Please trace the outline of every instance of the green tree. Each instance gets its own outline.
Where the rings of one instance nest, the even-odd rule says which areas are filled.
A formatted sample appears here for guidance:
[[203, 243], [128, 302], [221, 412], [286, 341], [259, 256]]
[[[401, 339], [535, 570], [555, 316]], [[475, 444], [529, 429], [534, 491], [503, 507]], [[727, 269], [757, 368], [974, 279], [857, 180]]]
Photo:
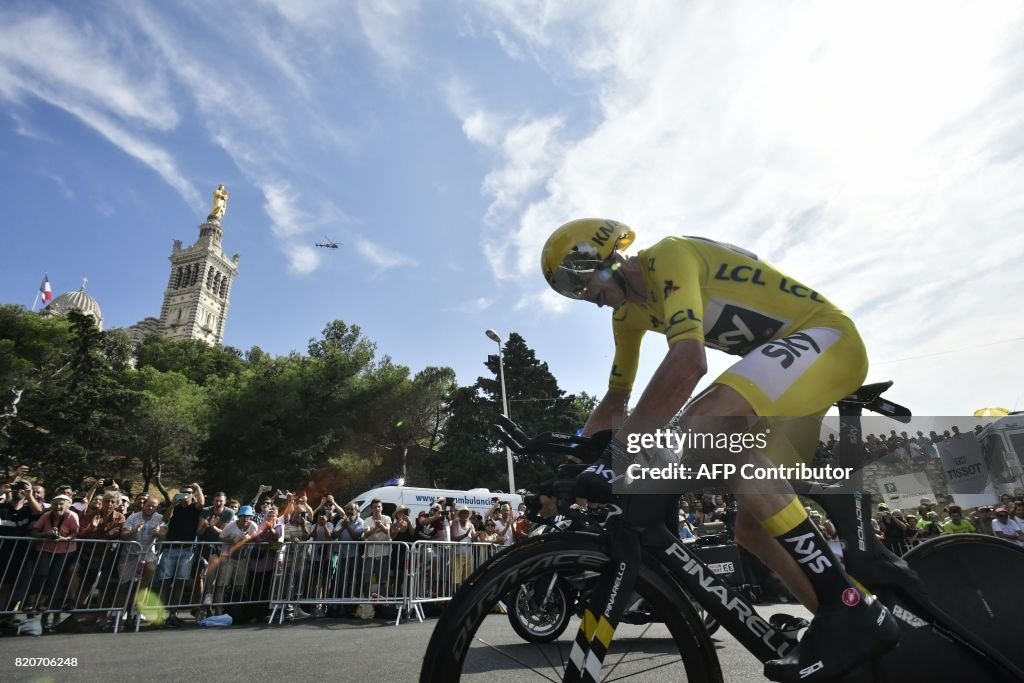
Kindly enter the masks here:
[[182, 374], [195, 384], [204, 385], [212, 376], [221, 378], [241, 373], [246, 364], [240, 351], [230, 346], [223, 347], [213, 346], [199, 340], [170, 340], [158, 335], [147, 336], [136, 352], [138, 369], [151, 367], [162, 372], [176, 372]]
[[166, 497], [170, 496], [163, 481], [169, 481], [176, 485], [192, 480], [196, 469], [198, 453], [208, 434], [210, 415], [207, 390], [178, 372], [161, 372], [151, 367], [140, 369], [134, 378], [135, 387], [141, 394], [141, 404], [131, 427], [135, 437], [132, 450], [135, 464], [141, 473], [143, 491], [148, 491], [152, 484]]
[[44, 354], [48, 359], [66, 357], [66, 363], [54, 371], [49, 371], [59, 360], [37, 368], [33, 374], [44, 379], [37, 382], [32, 392], [24, 392], [18, 405], [18, 419], [8, 427], [8, 458], [32, 465], [37, 475], [52, 484], [59, 480], [74, 482], [94, 473], [101, 472], [123, 476], [127, 472], [125, 455], [130, 441], [130, 431], [127, 427], [140, 401], [140, 395], [127, 386], [125, 379], [126, 367], [123, 336], [100, 333], [91, 317], [71, 311], [66, 317], [69, 333], [65, 350]]
[[[496, 354], [489, 356], [485, 364], [493, 376], [478, 378], [474, 386], [457, 389], [449, 406], [450, 412], [445, 431], [445, 443], [438, 456], [432, 461], [439, 476], [444, 475], [445, 485], [461, 487], [481, 486], [508, 489], [507, 469], [504, 446], [497, 438], [492, 425], [503, 409], [499, 373], [499, 358]], [[529, 435], [551, 431], [574, 432], [584, 424], [597, 401], [587, 394], [569, 395], [559, 388], [546, 363], [539, 360], [520, 335], [512, 332], [504, 346], [504, 373], [510, 417]], [[530, 489], [551, 476], [560, 460], [549, 456], [515, 456], [516, 487]]]
[[[41, 391], [46, 391], [60, 382], [59, 376], [70, 367], [72, 331], [71, 326], [65, 318], [57, 316], [46, 317], [32, 313], [20, 306], [2, 305], [0, 309], [0, 445], [8, 438], [7, 429], [19, 416], [19, 406], [24, 398], [31, 405], [33, 395]], [[24, 419], [25, 406], [21, 406], [21, 419]]]
[[388, 398], [383, 407], [388, 418], [382, 429], [382, 437], [393, 457], [388, 459], [392, 470], [402, 478], [413, 481], [422, 481], [426, 475], [426, 459], [441, 445], [447, 416], [445, 403], [456, 387], [455, 371], [447, 367], [427, 367], [410, 380], [403, 381]]
[[[408, 369], [393, 364], [386, 357], [377, 362], [374, 344], [363, 337], [358, 326], [350, 326], [339, 320], [327, 325], [321, 337], [310, 340], [307, 356], [296, 353], [272, 359], [262, 354], [241, 373], [210, 382], [210, 401], [215, 418], [203, 453], [207, 484], [231, 490], [251, 490], [263, 482], [308, 489], [314, 495], [349, 485], [353, 477], [365, 477], [381, 467], [389, 445], [382, 435], [394, 414], [388, 407], [388, 400], [408, 377]], [[349, 464], [342, 469], [329, 467], [331, 462]]]

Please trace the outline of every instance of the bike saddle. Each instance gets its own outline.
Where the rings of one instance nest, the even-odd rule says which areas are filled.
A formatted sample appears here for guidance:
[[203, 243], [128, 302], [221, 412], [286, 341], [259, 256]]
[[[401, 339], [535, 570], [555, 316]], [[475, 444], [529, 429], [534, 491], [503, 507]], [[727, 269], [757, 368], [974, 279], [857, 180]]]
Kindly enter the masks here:
[[878, 399], [881, 395], [893, 385], [893, 381], [888, 381], [863, 385], [851, 394], [841, 399], [841, 402], [857, 404], [866, 406]]

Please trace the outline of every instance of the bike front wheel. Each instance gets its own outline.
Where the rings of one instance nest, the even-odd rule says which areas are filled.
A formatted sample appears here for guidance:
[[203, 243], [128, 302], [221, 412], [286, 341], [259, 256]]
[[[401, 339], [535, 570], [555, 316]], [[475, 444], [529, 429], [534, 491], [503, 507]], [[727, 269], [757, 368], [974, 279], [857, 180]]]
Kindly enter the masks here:
[[[515, 675], [515, 679], [561, 681], [576, 635], [579, 620], [574, 616], [569, 629], [554, 641], [541, 644], [523, 643], [502, 616], [491, 616], [497, 604], [515, 588], [558, 572], [566, 574], [588, 571], [611, 572], [606, 539], [597, 534], [565, 532], [537, 537], [503, 551], [477, 570], [455, 595], [434, 629], [421, 670], [420, 682], [467, 680], [494, 681], [501, 668]], [[722, 675], [715, 650], [704, 626], [686, 595], [653, 559], [643, 564], [634, 589], [650, 609], [647, 623], [618, 625], [602, 667], [600, 680], [720, 682]]]
[[525, 583], [514, 589], [507, 601], [508, 619], [511, 626], [525, 641], [533, 643], [544, 643], [554, 641], [562, 635], [568, 626], [574, 607], [570, 594], [563, 582], [559, 581], [556, 573], [542, 577], [539, 581]]

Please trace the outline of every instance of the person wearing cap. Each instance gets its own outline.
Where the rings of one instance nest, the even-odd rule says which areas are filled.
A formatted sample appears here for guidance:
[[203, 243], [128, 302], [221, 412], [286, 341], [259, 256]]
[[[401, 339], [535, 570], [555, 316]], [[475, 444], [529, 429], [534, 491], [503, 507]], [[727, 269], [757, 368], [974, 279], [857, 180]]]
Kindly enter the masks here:
[[976, 529], [970, 521], [963, 518], [961, 505], [952, 505], [948, 507], [949, 516], [949, 520], [942, 525], [943, 533], [975, 533]]
[[417, 540], [424, 541], [439, 541], [444, 540], [444, 536], [442, 528], [444, 523], [442, 507], [440, 503], [435, 502], [429, 510], [421, 511], [418, 515], [416, 521], [416, 534]]
[[943, 534], [938, 513], [934, 511], [929, 511], [923, 515], [922, 519], [918, 521], [919, 529], [917, 538], [921, 541], [936, 537]]
[[1002, 539], [1013, 542], [1024, 548], [1024, 524], [1011, 515], [1006, 507], [1000, 506], [995, 509], [995, 518], [992, 522], [993, 535]]
[[40, 577], [45, 577], [41, 592], [37, 593], [39, 599], [35, 602], [31, 594], [25, 602], [25, 606], [36, 605], [42, 606], [47, 604], [49, 597], [59, 591], [62, 577], [69, 555], [77, 550], [76, 538], [79, 530], [78, 516], [70, 509], [71, 499], [65, 495], [59, 494], [51, 498], [51, 508], [36, 520], [32, 527], [32, 536], [43, 540], [36, 550], [38, 554], [34, 568], [34, 578], [28, 591], [35, 593], [39, 588], [38, 584]]
[[222, 564], [214, 590], [214, 602], [222, 603], [226, 590], [229, 586], [235, 592], [239, 591], [245, 586], [249, 551], [242, 545], [256, 537], [260, 528], [254, 520], [255, 512], [251, 505], [241, 506], [235, 519], [225, 525], [218, 537], [228, 545], [221, 557]]
[[451, 542], [459, 544], [455, 551], [452, 564], [454, 586], [459, 586], [469, 575], [472, 571], [472, 543], [476, 534], [476, 530], [470, 519], [470, 508], [461, 505], [457, 510], [456, 519], [451, 522], [450, 531]]
[[992, 525], [994, 520], [993, 515], [993, 507], [986, 505], [982, 505], [968, 518], [977, 530], [977, 532], [985, 535], [994, 536]]

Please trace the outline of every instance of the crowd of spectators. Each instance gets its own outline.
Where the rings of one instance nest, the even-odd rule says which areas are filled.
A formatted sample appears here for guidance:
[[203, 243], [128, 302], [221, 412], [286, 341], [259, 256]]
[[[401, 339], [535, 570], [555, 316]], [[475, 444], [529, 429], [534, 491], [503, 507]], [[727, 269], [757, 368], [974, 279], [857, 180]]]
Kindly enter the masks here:
[[[939, 457], [937, 444], [962, 434], [958, 426], [953, 425], [948, 429], [944, 430], [941, 434], [932, 429], [926, 436], [920, 429], [912, 436], [905, 431], [897, 432], [894, 428], [887, 433], [868, 434], [864, 436], [865, 464], [880, 460], [893, 455], [897, 461], [909, 468]], [[839, 461], [839, 444], [835, 434], [829, 434], [827, 441], [820, 441], [815, 454], [815, 465], [822, 465]], [[980, 425], [976, 425], [973, 432], [977, 436], [984, 428]]]
[[[401, 593], [406, 585], [407, 559], [391, 552], [390, 541], [438, 541], [504, 547], [526, 537], [532, 525], [526, 518], [524, 505], [514, 512], [509, 501], [495, 497], [489, 510], [482, 514], [440, 498], [413, 519], [408, 508], [400, 507], [385, 515], [382, 501], [372, 500], [365, 518], [354, 503], [342, 508], [330, 494], [318, 499], [314, 508], [306, 495], [262, 486], [247, 504], [218, 491], [209, 496], [197, 482], [185, 485], [168, 497], [146, 491], [129, 497], [113, 479], [99, 478], [86, 491], [58, 485], [49, 500], [43, 485], [31, 482], [27, 467], [19, 467], [0, 488], [0, 614], [17, 605], [25, 612], [54, 609], [51, 595], [69, 596], [62, 609], [89, 607], [89, 589], [100, 576], [128, 590], [130, 584], [153, 587], [160, 604], [210, 604], [210, 615], [222, 611], [216, 606], [232, 601], [224, 590], [244, 584], [267, 598], [270, 580], [254, 580], [253, 574], [274, 569], [278, 555], [272, 552], [287, 543], [345, 541], [349, 544], [333, 544], [328, 555], [312, 547], [303, 558], [305, 576], [312, 576], [320, 594], [332, 587], [372, 599]], [[450, 563], [456, 587], [470, 574], [476, 563], [468, 545], [466, 552], [454, 552]], [[96, 546], [84, 546], [85, 540], [128, 541], [111, 561], [93, 558]], [[25, 561], [28, 553], [67, 555], [62, 561]], [[316, 606], [313, 616], [342, 615], [346, 609]], [[170, 627], [182, 622], [173, 611], [159, 620]], [[299, 607], [288, 605], [288, 616], [307, 616]], [[24, 566], [31, 566], [31, 581], [17, 575]], [[5, 542], [17, 538], [39, 538], [41, 543]], [[246, 613], [246, 618], [264, 618], [266, 611]], [[271, 552], [255, 553], [255, 546], [270, 545]], [[437, 571], [436, 561], [422, 571]], [[102, 622], [106, 616], [100, 611], [95, 621]], [[251, 553], [237, 552], [249, 544]]]
[[[279, 565], [273, 551], [242, 557], [218, 548], [237, 549], [249, 544], [279, 548], [288, 543], [349, 541], [331, 546], [329, 555], [311, 551], [306, 555], [304, 572], [313, 577], [319, 595], [347, 581], [349, 594], [375, 598], [403, 593], [408, 571], [420, 571], [429, 576], [442, 571], [457, 588], [480, 560], [479, 545], [499, 549], [526, 539], [539, 519], [530, 519], [523, 504], [513, 511], [511, 502], [496, 496], [484, 514], [440, 498], [413, 518], [406, 506], [385, 510], [381, 500], [372, 500], [365, 518], [355, 504], [339, 505], [331, 494], [320, 497], [314, 508], [306, 495], [262, 486], [247, 504], [218, 492], [209, 497], [197, 482], [182, 486], [169, 500], [147, 491], [130, 497], [111, 479], [99, 479], [86, 490], [75, 491], [70, 485], [56, 486], [49, 500], [43, 484], [31, 481], [26, 467], [19, 467], [0, 490], [0, 612], [12, 612], [10, 605], [59, 593], [71, 597], [65, 609], [88, 606], [89, 590], [101, 572], [125, 591], [132, 585], [157, 586], [161, 604], [224, 605], [226, 587], [257, 584], [253, 576], [262, 573], [257, 598], [266, 599], [270, 589], [269, 572]], [[937, 506], [926, 498], [915, 511], [906, 511], [879, 504], [872, 524], [879, 540], [897, 555], [930, 538], [949, 533], [982, 533], [1024, 545], [1024, 488], [990, 506], [984, 505], [966, 514], [958, 505]], [[735, 518], [735, 509], [722, 495], [698, 494], [680, 499], [678, 534], [683, 540], [728, 530]], [[445, 541], [456, 546], [445, 555], [443, 571], [435, 558], [413, 568], [402, 554], [391, 552], [391, 542]], [[868, 435], [868, 447], [904, 449], [910, 458], [933, 457], [935, 435], [910, 437], [893, 433], [887, 437]], [[111, 541], [137, 541], [112, 562], [86, 560], [85, 539]], [[808, 508], [809, 515], [840, 557], [843, 549], [832, 523], [818, 511]], [[38, 555], [31, 583], [19, 586], [12, 580], [33, 545]], [[540, 494], [540, 517], [551, 523], [560, 519], [555, 498]], [[317, 605], [312, 616], [341, 616], [347, 609]], [[11, 543], [8, 539], [37, 538], [37, 544]], [[288, 606], [289, 615], [306, 616], [298, 606]], [[200, 580], [195, 565], [210, 566]], [[166, 623], [175, 626], [178, 618], [171, 613]], [[832, 452], [834, 440], [821, 445]]]

